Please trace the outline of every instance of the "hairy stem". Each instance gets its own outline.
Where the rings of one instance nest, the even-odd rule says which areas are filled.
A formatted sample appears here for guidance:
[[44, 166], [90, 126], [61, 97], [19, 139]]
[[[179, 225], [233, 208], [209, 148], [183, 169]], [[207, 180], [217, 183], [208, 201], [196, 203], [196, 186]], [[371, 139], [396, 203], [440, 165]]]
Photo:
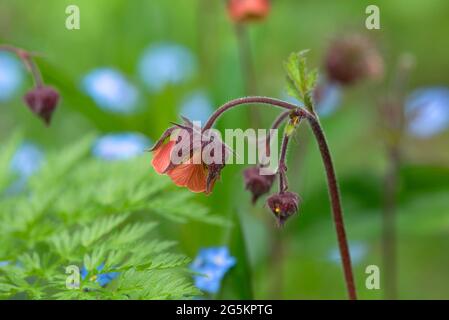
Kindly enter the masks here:
[[328, 186], [332, 209], [335, 228], [336, 229], [337, 237], [344, 273], [348, 295], [351, 300], [355, 300], [357, 299], [349, 249], [344, 224], [339, 189], [331, 156], [324, 133], [318, 120], [314, 118], [307, 118], [318, 143], [321, 154], [326, 171]]
[[206, 130], [211, 128], [219, 117], [225, 112], [232, 108], [246, 104], [257, 103], [273, 106], [290, 110], [294, 110], [298, 108], [298, 107], [290, 103], [281, 100], [268, 97], [256, 96], [248, 96], [250, 97], [245, 97], [232, 100], [226, 103], [221, 106], [213, 113], [204, 126], [202, 130]]
[[278, 116], [272, 124], [271, 129], [266, 140], [266, 145], [267, 155], [270, 156], [271, 152], [271, 144], [272, 134], [271, 130], [275, 130], [279, 128], [279, 127], [283, 122], [290, 114], [290, 111], [284, 111]]
[[279, 163], [278, 169], [279, 175], [279, 192], [281, 193], [285, 192], [288, 188], [288, 183], [286, 173], [287, 168], [286, 163], [286, 157], [289, 140], [289, 137], [286, 133], [283, 138]]
[[35, 63], [32, 57], [31, 53], [23, 49], [17, 48], [13, 46], [9, 45], [0, 45], [0, 51], [8, 51], [13, 53], [17, 55], [31, 74], [35, 83], [35, 86], [38, 87], [43, 86], [43, 82], [41, 74], [39, 69]]
[[257, 103], [271, 105], [289, 110], [298, 116], [307, 118], [318, 144], [319, 148], [326, 172], [328, 186], [334, 223], [343, 267], [344, 274], [348, 295], [351, 300], [357, 299], [348, 244], [347, 241], [341, 204], [339, 189], [335, 172], [329, 148], [322, 128], [316, 116], [306, 110], [288, 102], [267, 97], [244, 97], [227, 102], [216, 110], [209, 119], [205, 125], [204, 129], [210, 129], [218, 118], [225, 112], [230, 109], [244, 104]]

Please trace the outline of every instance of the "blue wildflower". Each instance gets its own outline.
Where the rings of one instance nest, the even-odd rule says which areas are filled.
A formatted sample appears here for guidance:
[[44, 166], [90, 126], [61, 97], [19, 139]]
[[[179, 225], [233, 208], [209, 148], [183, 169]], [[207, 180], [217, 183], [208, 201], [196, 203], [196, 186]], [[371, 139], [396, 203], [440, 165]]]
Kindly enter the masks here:
[[[367, 253], [368, 249], [365, 243], [356, 242], [354, 243], [349, 243], [349, 249], [351, 257], [351, 260], [353, 264], [357, 264], [361, 262], [365, 257]], [[339, 248], [336, 248], [332, 249], [329, 255], [329, 259], [333, 262], [336, 263], [340, 263], [341, 261], [340, 253]]]
[[408, 123], [407, 124], [407, 130], [411, 135], [422, 138], [427, 138], [443, 131], [449, 127], [449, 88], [445, 87], [430, 87], [414, 91], [408, 98], [405, 105], [405, 111]]
[[228, 248], [223, 246], [224, 247], [216, 247], [201, 249], [199, 253], [190, 266], [191, 270], [199, 274], [194, 276], [195, 285], [201, 290], [214, 294], [220, 290], [221, 281], [228, 270], [236, 264], [236, 259], [230, 255]]
[[15, 56], [8, 52], [0, 52], [0, 102], [9, 100], [16, 93], [20, 86], [23, 80], [23, 70], [20, 62]]
[[98, 138], [94, 144], [92, 151], [95, 157], [106, 160], [123, 160], [132, 158], [142, 154], [150, 145], [150, 140], [141, 134], [128, 132], [128, 133], [108, 134]]
[[28, 142], [22, 144], [17, 150], [13, 156], [10, 165], [11, 170], [15, 173], [21, 178], [25, 179], [29, 177], [34, 173], [40, 168], [42, 164], [44, 159], [43, 152], [34, 144]]
[[138, 97], [137, 89], [130, 83], [128, 81], [122, 73], [114, 69], [108, 68], [99, 68], [101, 69], [96, 69], [87, 74], [82, 81], [82, 88], [95, 102], [101, 109], [112, 112], [119, 113], [133, 113], [136, 109], [136, 104]]
[[180, 114], [185, 117], [193, 121], [200, 121], [202, 125], [205, 123], [213, 111], [213, 107], [212, 103], [206, 93], [202, 91], [196, 91], [191, 93], [186, 97], [183, 100], [180, 107]]
[[174, 43], [159, 43], [149, 46], [144, 52], [139, 63], [139, 73], [142, 79], [149, 89], [154, 92], [158, 92], [162, 90], [169, 84], [180, 84], [190, 79], [194, 74], [196, 70], [196, 59], [188, 48]]
[[339, 85], [334, 83], [321, 83], [315, 88], [314, 93], [314, 98], [316, 105], [315, 107], [318, 114], [324, 117], [329, 116], [335, 112], [339, 106], [341, 102], [341, 89]]
[[[101, 273], [91, 276], [89, 280], [94, 281], [95, 281], [102, 286], [105, 286], [119, 275], [119, 272], [108, 272], [110, 273], [105, 273], [101, 274]], [[87, 269], [83, 266], [81, 270], [80, 274], [83, 280], [87, 277], [88, 273], [89, 273]], [[104, 263], [100, 264], [96, 269], [99, 273], [100, 272], [102, 271], [104, 267]]]
[[0, 267], [4, 267], [10, 264], [10, 262], [8, 261], [0, 261]]

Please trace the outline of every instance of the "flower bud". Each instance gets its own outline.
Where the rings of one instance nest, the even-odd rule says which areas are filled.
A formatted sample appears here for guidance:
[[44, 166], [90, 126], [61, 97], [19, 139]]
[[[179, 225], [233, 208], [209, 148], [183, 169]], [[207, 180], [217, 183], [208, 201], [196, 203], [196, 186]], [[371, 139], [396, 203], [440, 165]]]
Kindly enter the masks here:
[[277, 193], [269, 197], [266, 202], [268, 206], [272, 211], [276, 218], [279, 226], [283, 226], [283, 225], [287, 219], [298, 211], [299, 200], [299, 196], [294, 193], [286, 191], [282, 193]]
[[383, 60], [375, 45], [367, 38], [363, 36], [355, 34], [346, 36], [338, 39], [332, 42], [328, 50], [325, 63], [326, 70], [329, 80], [345, 85], [349, 85], [366, 78], [380, 78], [383, 73]]
[[252, 167], [245, 169], [243, 173], [245, 185], [247, 190], [249, 190], [252, 194], [252, 203], [254, 204], [258, 198], [269, 191], [275, 179], [275, 175], [260, 175], [260, 167]]
[[251, 21], [260, 20], [266, 17], [270, 10], [270, 4], [269, 0], [228, 0], [228, 11], [231, 18], [234, 22], [247, 22]]
[[24, 100], [33, 113], [34, 113], [43, 119], [46, 124], [49, 125], [53, 113], [57, 106], [59, 99], [59, 93], [53, 87], [47, 86], [38, 86], [25, 94]]

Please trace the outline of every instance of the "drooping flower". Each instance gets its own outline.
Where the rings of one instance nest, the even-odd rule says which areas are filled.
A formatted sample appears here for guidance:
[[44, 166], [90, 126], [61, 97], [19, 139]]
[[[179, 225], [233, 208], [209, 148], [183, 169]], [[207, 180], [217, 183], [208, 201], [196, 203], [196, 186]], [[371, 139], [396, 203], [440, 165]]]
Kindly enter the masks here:
[[142, 79], [150, 91], [155, 92], [162, 91], [167, 85], [174, 84], [174, 85], [183, 83], [192, 78], [192, 77], [196, 71], [197, 63], [195, 58], [189, 49], [181, 45], [173, 43], [159, 43], [149, 46], [144, 52], [139, 63], [139, 73]]
[[248, 22], [261, 20], [265, 18], [269, 14], [270, 10], [270, 0], [228, 0], [228, 12], [231, 19], [235, 22]]
[[211, 131], [206, 134], [196, 123], [192, 123], [189, 119], [183, 118], [184, 124], [176, 124], [165, 131], [161, 137], [151, 149], [153, 153], [152, 165], [156, 172], [160, 174], [167, 174], [175, 184], [182, 187], [186, 187], [193, 192], [203, 192], [207, 194], [211, 192], [215, 183], [220, 177], [221, 171], [225, 165], [225, 161], [229, 154], [228, 147], [222, 142], [220, 138]]
[[445, 87], [430, 87], [414, 91], [408, 98], [405, 105], [405, 110], [407, 121], [407, 129], [408, 133], [416, 137], [423, 138], [427, 138], [440, 133], [449, 127], [449, 88]]
[[92, 152], [94, 156], [101, 159], [110, 161], [119, 160], [126, 160], [143, 154], [150, 144], [150, 140], [141, 134], [137, 133], [126, 132], [124, 133], [108, 134], [101, 137], [96, 140], [92, 149]]
[[194, 276], [195, 286], [204, 291], [213, 294], [218, 292], [220, 288], [222, 279], [231, 267], [232, 268], [236, 263], [236, 259], [230, 255], [229, 249], [223, 245], [222, 247], [214, 247], [202, 249], [190, 266], [191, 270], [199, 274]]
[[[105, 286], [117, 277], [118, 277], [119, 273], [120, 272], [110, 272], [108, 273], [98, 273], [90, 277], [89, 280], [97, 282], [100, 286]], [[80, 273], [81, 277], [83, 280], [89, 275], [89, 271], [83, 266]], [[99, 272], [101, 272], [104, 268], [104, 263], [102, 263], [95, 269]]]
[[24, 100], [32, 112], [39, 116], [48, 125], [50, 124], [52, 116], [58, 104], [59, 100], [59, 95], [58, 91], [54, 88], [50, 86], [37, 86], [31, 90], [26, 93]]
[[366, 78], [378, 78], [382, 76], [384, 67], [382, 58], [375, 45], [368, 38], [358, 34], [350, 34], [334, 40], [328, 49], [325, 61], [325, 68], [329, 80], [344, 85], [349, 85]]
[[261, 175], [260, 172], [261, 168], [259, 166], [256, 166], [245, 169], [243, 174], [244, 176], [244, 182], [247, 190], [249, 190], [252, 194], [252, 203], [255, 203], [259, 197], [269, 192], [273, 183], [275, 179], [276, 175]]
[[136, 111], [136, 105], [138, 98], [138, 91], [126, 78], [122, 73], [117, 70], [110, 68], [99, 68], [88, 73], [82, 80], [82, 88], [95, 102], [103, 110], [111, 112], [128, 114]]
[[204, 91], [199, 90], [189, 94], [188, 96], [184, 98], [181, 104], [180, 110], [180, 114], [185, 117], [193, 121], [197, 121], [204, 124], [212, 113], [213, 109], [212, 103], [207, 95]]
[[6, 52], [0, 52], [0, 102], [9, 100], [18, 90], [23, 80], [23, 69], [20, 62], [13, 54]]
[[298, 211], [299, 201], [299, 196], [295, 193], [287, 191], [285, 192], [277, 193], [269, 197], [266, 202], [268, 207], [269, 207], [275, 216], [277, 220], [279, 226], [283, 226], [287, 219]]

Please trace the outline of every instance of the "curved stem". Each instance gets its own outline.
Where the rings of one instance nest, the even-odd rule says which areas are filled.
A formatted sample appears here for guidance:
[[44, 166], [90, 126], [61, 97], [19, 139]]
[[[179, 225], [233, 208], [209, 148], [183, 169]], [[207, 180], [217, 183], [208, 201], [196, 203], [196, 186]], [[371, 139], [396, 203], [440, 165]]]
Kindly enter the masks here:
[[330, 152], [324, 133], [318, 120], [314, 117], [308, 117], [310, 125], [318, 143], [321, 154], [326, 171], [329, 192], [333, 215], [334, 223], [337, 235], [337, 237], [346, 283], [349, 298], [353, 301], [357, 299], [351, 262], [350, 255], [344, 224], [339, 189], [335, 172]]
[[281, 153], [279, 163], [278, 169], [279, 177], [279, 193], [281, 193], [285, 192], [288, 188], [288, 183], [286, 173], [287, 168], [286, 163], [286, 155], [289, 141], [289, 137], [286, 133], [283, 138], [281, 149]]
[[35, 83], [35, 86], [38, 87], [43, 86], [43, 82], [41, 73], [40, 73], [39, 69], [32, 58], [32, 54], [23, 49], [17, 48], [13, 46], [9, 45], [0, 45], [0, 51], [2, 50], [11, 52], [17, 55], [21, 60], [27, 69], [31, 74]]
[[271, 153], [271, 141], [272, 135], [271, 130], [275, 130], [279, 128], [279, 127], [285, 119], [289, 116], [291, 111], [286, 111], [282, 113], [281, 113], [272, 124], [271, 129], [266, 140], [266, 145], [267, 155], [269, 156]]
[[318, 144], [319, 148], [326, 172], [328, 186], [334, 223], [336, 231], [337, 237], [344, 274], [348, 295], [351, 300], [357, 299], [355, 286], [351, 262], [349, 249], [347, 241], [341, 204], [340, 194], [336, 176], [329, 148], [322, 128], [317, 117], [308, 111], [293, 104], [280, 100], [267, 97], [244, 97], [227, 102], [214, 112], [205, 125], [205, 129], [210, 129], [221, 114], [234, 107], [245, 104], [254, 103], [268, 104], [289, 110], [296, 113], [297, 116], [307, 118]]
[[[218, 117], [222, 114], [231, 108], [246, 104], [257, 103], [269, 105], [290, 110], [294, 110], [298, 108], [296, 105], [277, 99], [267, 97], [257, 96], [251, 96], [249, 97], [245, 97], [232, 100], [226, 103], [221, 106], [213, 113], [204, 126], [203, 130], [211, 129]], [[301, 109], [305, 112], [305, 110]]]

